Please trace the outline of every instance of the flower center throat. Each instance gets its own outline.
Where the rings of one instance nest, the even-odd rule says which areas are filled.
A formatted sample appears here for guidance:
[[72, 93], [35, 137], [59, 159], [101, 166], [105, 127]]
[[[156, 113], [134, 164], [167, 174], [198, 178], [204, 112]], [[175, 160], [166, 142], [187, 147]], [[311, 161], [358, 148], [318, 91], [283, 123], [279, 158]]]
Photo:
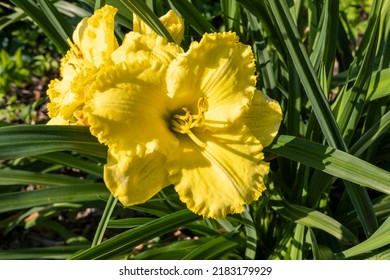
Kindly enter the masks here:
[[182, 134], [187, 134], [199, 147], [206, 148], [206, 143], [202, 142], [199, 138], [195, 136], [191, 129], [196, 127], [200, 127], [204, 126], [205, 122], [204, 114], [208, 109], [208, 103], [206, 97], [201, 97], [198, 101], [197, 108], [199, 113], [194, 114], [186, 107], [182, 108], [185, 113], [184, 115], [174, 114], [171, 120], [171, 129], [176, 132]]

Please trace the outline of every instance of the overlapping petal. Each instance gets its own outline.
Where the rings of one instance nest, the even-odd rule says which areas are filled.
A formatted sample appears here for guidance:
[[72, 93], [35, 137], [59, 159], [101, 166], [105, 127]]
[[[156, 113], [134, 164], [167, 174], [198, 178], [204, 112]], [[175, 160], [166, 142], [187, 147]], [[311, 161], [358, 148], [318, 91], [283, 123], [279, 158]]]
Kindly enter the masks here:
[[107, 163], [104, 167], [104, 177], [106, 185], [111, 192], [124, 206], [128, 206], [145, 202], [169, 184], [167, 178], [167, 173], [164, 167], [165, 165], [166, 158], [163, 154], [156, 152], [147, 155], [143, 157], [133, 156], [135, 157], [129, 156], [124, 152], [116, 152], [112, 149], [108, 149], [108, 154]]
[[96, 10], [92, 16], [88, 18], [84, 18], [77, 26], [73, 34], [73, 41], [81, 52], [85, 64], [90, 63], [97, 67], [98, 67], [107, 62], [110, 58], [111, 53], [119, 46], [114, 33], [114, 17], [117, 11], [117, 9], [106, 4], [103, 8]]
[[[148, 59], [160, 62], [168, 67], [171, 62], [182, 50], [179, 46], [173, 43], [169, 43], [166, 39], [154, 33], [152, 33], [145, 35], [135, 32], [129, 32], [125, 37], [120, 47], [113, 52], [111, 56], [113, 62], [117, 64], [125, 61], [129, 63], [132, 61], [142, 59]], [[164, 76], [164, 84], [165, 82], [165, 74]]]
[[108, 67], [99, 75], [91, 90], [93, 94], [86, 106], [85, 110], [88, 114], [91, 133], [97, 137], [99, 141], [118, 151], [127, 151], [127, 154], [132, 156], [136, 155], [141, 156], [157, 151], [168, 153], [177, 146], [177, 140], [169, 127], [169, 119], [170, 115], [167, 109], [167, 98], [164, 88], [161, 84], [166, 66], [155, 61], [141, 59], [130, 64], [122, 63]]
[[54, 79], [50, 84], [47, 93], [51, 101], [47, 106], [49, 116], [53, 119], [47, 124], [74, 124], [85, 125], [89, 122], [84, 117], [83, 108], [85, 100], [85, 95], [91, 83], [95, 78], [101, 66], [109, 62], [111, 54], [118, 45], [114, 33], [114, 17], [117, 9], [110, 6], [105, 6], [98, 10], [89, 18], [83, 19], [78, 25], [73, 34], [74, 43], [70, 42], [71, 48], [61, 61], [61, 75], [62, 79]]
[[184, 107], [196, 112], [196, 108], [199, 98], [206, 96], [209, 108], [205, 115], [206, 121], [209, 128], [226, 126], [239, 117], [243, 112], [247, 110], [251, 102], [255, 89], [256, 78], [254, 74], [255, 70], [255, 66], [252, 52], [250, 46], [245, 45], [238, 42], [238, 37], [232, 32], [221, 33], [205, 34], [199, 43], [192, 43], [189, 49], [185, 54], [179, 55], [177, 59], [170, 65], [167, 76], [168, 93], [172, 100], [169, 108], [173, 111], [177, 111]]
[[[170, 10], [163, 16], [159, 18], [162, 23], [167, 29], [174, 39], [177, 44], [180, 45], [183, 38], [184, 30], [184, 20], [177, 15], [173, 10]], [[133, 31], [143, 34], [150, 34], [155, 33], [152, 28], [151, 28], [142, 21], [135, 14], [133, 17]]]
[[262, 146], [258, 140], [250, 134], [246, 127], [230, 127], [217, 132], [196, 132], [199, 139], [208, 145], [204, 148], [199, 147], [186, 135], [178, 136], [180, 143], [178, 151], [168, 157], [167, 164], [170, 183], [174, 184], [181, 200], [186, 203], [188, 208], [194, 212], [208, 218], [222, 218], [228, 214], [239, 213], [244, 210], [243, 205], [258, 199], [261, 194], [265, 189], [263, 181], [263, 177], [268, 173], [269, 169], [268, 163], [263, 162]]
[[265, 147], [271, 144], [273, 140], [277, 135], [282, 118], [282, 113], [281, 108], [278, 102], [270, 98], [260, 91], [256, 90], [255, 94], [252, 100], [252, 104], [247, 112], [243, 113], [242, 119], [243, 123], [248, 127], [253, 134], [261, 143]]

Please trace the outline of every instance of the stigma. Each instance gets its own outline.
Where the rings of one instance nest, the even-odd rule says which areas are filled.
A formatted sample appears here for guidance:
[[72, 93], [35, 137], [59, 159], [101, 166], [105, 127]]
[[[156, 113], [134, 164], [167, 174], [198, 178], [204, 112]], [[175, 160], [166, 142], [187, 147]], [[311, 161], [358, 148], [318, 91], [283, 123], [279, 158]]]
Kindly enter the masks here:
[[208, 103], [206, 97], [202, 97], [198, 100], [197, 109], [198, 110], [197, 114], [193, 114], [187, 107], [182, 108], [185, 113], [184, 115], [176, 114], [173, 115], [171, 121], [171, 129], [175, 132], [182, 134], [187, 134], [193, 142], [204, 149], [207, 145], [207, 144], [200, 140], [191, 130], [196, 127], [203, 127], [205, 123], [204, 113], [208, 111]]

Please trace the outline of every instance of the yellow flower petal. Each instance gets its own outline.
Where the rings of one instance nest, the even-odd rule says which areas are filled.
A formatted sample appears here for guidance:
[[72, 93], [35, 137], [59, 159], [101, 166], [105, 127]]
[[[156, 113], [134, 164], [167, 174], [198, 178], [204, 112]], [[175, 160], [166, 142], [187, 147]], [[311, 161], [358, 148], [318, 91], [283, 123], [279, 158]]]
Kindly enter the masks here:
[[257, 90], [252, 101], [252, 105], [248, 111], [243, 114], [242, 119], [243, 123], [249, 128], [254, 135], [261, 143], [265, 147], [271, 144], [273, 140], [277, 135], [282, 118], [281, 108], [278, 102], [272, 99], [267, 96], [261, 91]]
[[[169, 10], [164, 16], [160, 17], [160, 20], [162, 23], [167, 29], [174, 39], [177, 44], [180, 45], [183, 38], [184, 30], [184, 20], [177, 15], [173, 10]], [[133, 17], [133, 31], [138, 33], [145, 34], [155, 33], [152, 28], [151, 28], [143, 22], [134, 14]]]
[[135, 60], [139, 60], [141, 56], [143, 60], [144, 59], [149, 59], [157, 61], [164, 64], [168, 66], [171, 62], [182, 50], [177, 44], [170, 43], [164, 38], [153, 33], [147, 35], [143, 35], [139, 33], [135, 32], [130, 32], [125, 35], [122, 45], [112, 53], [111, 57], [113, 62], [117, 64], [124, 62], [130, 62]]
[[85, 95], [88, 90], [90, 83], [95, 80], [97, 74], [100, 66], [104, 63], [108, 63], [112, 52], [117, 46], [117, 42], [114, 35], [114, 17], [117, 10], [110, 6], [105, 6], [98, 10], [89, 18], [85, 18], [79, 24], [73, 34], [74, 44], [69, 41], [71, 48], [61, 60], [61, 75], [62, 79], [54, 79], [49, 85], [47, 93], [51, 102], [47, 105], [49, 117], [57, 119], [55, 121], [51, 121], [47, 124], [80, 124], [84, 125], [88, 123], [87, 119], [79, 119], [83, 114], [82, 112], [85, 101]]
[[163, 24], [168, 30], [174, 39], [177, 44], [180, 45], [182, 41], [184, 33], [184, 19], [180, 18], [173, 10], [169, 10], [164, 16], [160, 17], [160, 20]]
[[47, 125], [68, 125], [68, 121], [64, 119], [61, 115], [58, 115], [50, 119], [47, 123]]
[[111, 149], [109, 149], [107, 163], [104, 167], [104, 177], [106, 185], [113, 195], [125, 206], [143, 203], [152, 197], [162, 189], [169, 185], [167, 178], [167, 173], [164, 167], [166, 159], [165, 156], [157, 152], [149, 154], [141, 158], [137, 156], [133, 157], [129, 157], [123, 152], [115, 152]]
[[223, 218], [228, 214], [239, 213], [244, 210], [243, 205], [258, 199], [261, 194], [265, 189], [262, 178], [269, 172], [268, 164], [261, 161], [263, 157], [261, 144], [244, 128], [231, 127], [217, 133], [193, 131], [199, 139], [208, 145], [204, 148], [200, 147], [186, 135], [178, 135], [180, 143], [178, 151], [168, 157], [167, 166], [170, 183], [174, 184], [180, 198], [190, 210], [207, 218]]
[[99, 141], [116, 150], [127, 151], [128, 155], [136, 155], [141, 156], [156, 151], [168, 153], [177, 146], [177, 140], [174, 134], [170, 131], [168, 119], [169, 115], [166, 104], [167, 98], [162, 82], [166, 67], [154, 61], [148, 60], [141, 60], [129, 64], [123, 63], [105, 68], [97, 78], [91, 89], [92, 97], [84, 108], [88, 115], [91, 133], [97, 137]]
[[77, 26], [73, 34], [73, 41], [79, 48], [85, 60], [91, 63], [95, 66], [98, 67], [107, 62], [110, 58], [111, 53], [118, 47], [118, 44], [114, 32], [114, 19], [117, 9], [108, 5], [106, 5], [100, 9], [96, 10], [94, 14], [89, 18], [84, 18]]
[[239, 43], [236, 34], [228, 31], [227, 33], [221, 33], [205, 34], [199, 43], [192, 43], [187, 53], [180, 55], [176, 60], [172, 62], [167, 75], [168, 93], [172, 100], [170, 107], [172, 111], [177, 111], [186, 106], [191, 111], [196, 111], [196, 107], [198, 100], [202, 97], [206, 97], [209, 109], [205, 114], [206, 123], [209, 128], [214, 127], [222, 127], [227, 125], [239, 117], [243, 112], [247, 110], [252, 98], [255, 89], [256, 79], [254, 75], [255, 67], [252, 50], [249, 46]]

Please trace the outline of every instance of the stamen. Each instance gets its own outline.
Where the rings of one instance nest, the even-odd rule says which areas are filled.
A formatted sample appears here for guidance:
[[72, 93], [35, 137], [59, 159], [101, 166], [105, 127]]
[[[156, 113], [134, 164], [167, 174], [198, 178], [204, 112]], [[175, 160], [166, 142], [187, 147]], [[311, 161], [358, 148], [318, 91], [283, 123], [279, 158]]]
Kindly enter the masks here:
[[191, 130], [190, 129], [187, 133], [188, 136], [199, 146], [203, 148], [206, 148], [207, 146], [207, 144], [203, 142], [193, 134]]
[[195, 134], [190, 130], [195, 127], [203, 127], [205, 122], [204, 118], [204, 114], [208, 109], [208, 105], [207, 100], [204, 96], [198, 100], [198, 114], [194, 116], [188, 108], [181, 108], [185, 111], [185, 115], [174, 114], [171, 121], [171, 129], [176, 132], [183, 134], [187, 134], [198, 146], [204, 148], [208, 145], [195, 136]]

